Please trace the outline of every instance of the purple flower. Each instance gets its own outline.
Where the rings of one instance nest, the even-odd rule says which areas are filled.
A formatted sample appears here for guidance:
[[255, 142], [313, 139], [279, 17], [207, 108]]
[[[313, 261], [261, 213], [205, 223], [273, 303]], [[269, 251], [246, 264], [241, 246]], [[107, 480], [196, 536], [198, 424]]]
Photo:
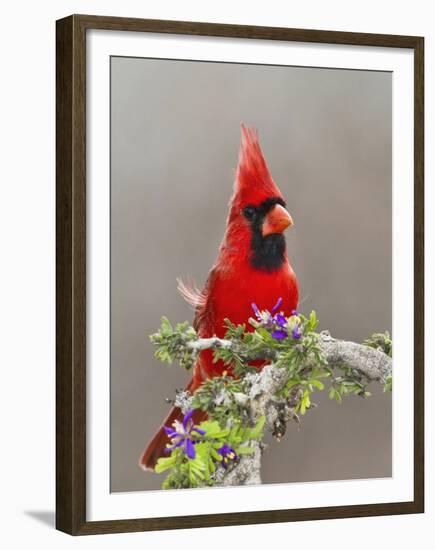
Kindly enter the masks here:
[[221, 463], [225, 470], [226, 469], [227, 469], [230, 461], [234, 461], [238, 460], [238, 457], [234, 449], [229, 446], [230, 445], [225, 444], [217, 450], [217, 453], [221, 455]]
[[282, 297], [279, 297], [277, 301], [277, 302], [273, 308], [272, 307], [271, 313], [274, 314], [282, 304], [283, 300]]
[[258, 322], [265, 328], [269, 329], [273, 328], [273, 317], [270, 312], [266, 311], [260, 311], [258, 307], [255, 303], [252, 303], [251, 306], [254, 312]]
[[282, 329], [275, 329], [271, 334], [271, 336], [275, 339], [280, 340], [284, 339], [288, 337], [288, 334], [286, 330]]
[[261, 313], [258, 307], [255, 303], [252, 303], [251, 306], [257, 318], [257, 319], [261, 321], [262, 319]]
[[287, 324], [287, 320], [283, 314], [281, 313], [277, 313], [274, 317], [274, 321], [279, 327], [284, 328]]
[[184, 452], [190, 459], [194, 459], [196, 455], [194, 444], [201, 440], [201, 436], [205, 436], [205, 431], [195, 426], [192, 417], [194, 410], [189, 410], [185, 415], [182, 422], [175, 420], [172, 427], [164, 426], [164, 429], [171, 440], [172, 445], [166, 448], [166, 452], [170, 452], [176, 448], [182, 447]]
[[263, 328], [271, 331], [271, 335], [274, 339], [281, 340], [288, 337], [287, 326], [288, 328], [288, 321], [282, 312], [277, 312], [281, 306], [283, 301], [281, 297], [280, 297], [271, 311], [260, 311], [256, 304], [252, 302], [252, 307], [257, 320]]
[[292, 338], [295, 339], [300, 339], [302, 334], [300, 328], [299, 324], [297, 324], [293, 327], [292, 332]]

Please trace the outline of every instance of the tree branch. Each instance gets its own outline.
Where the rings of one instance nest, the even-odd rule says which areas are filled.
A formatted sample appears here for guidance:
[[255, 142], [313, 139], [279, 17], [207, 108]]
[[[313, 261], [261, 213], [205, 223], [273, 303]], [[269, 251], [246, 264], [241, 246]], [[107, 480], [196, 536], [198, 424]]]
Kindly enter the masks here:
[[[256, 373], [244, 375], [244, 392], [235, 395], [237, 402], [246, 412], [249, 419], [254, 423], [264, 414], [266, 420], [266, 424], [279, 439], [285, 432], [286, 424], [290, 419], [299, 420], [295, 412], [303, 396], [303, 391], [300, 385], [295, 385], [286, 397], [277, 397], [288, 381], [288, 371], [272, 362], [279, 356], [275, 350], [267, 350], [267, 357], [262, 353], [261, 358], [272, 361]], [[392, 359], [386, 353], [362, 344], [332, 338], [327, 331], [320, 333], [319, 347], [330, 369], [339, 368], [351, 369], [357, 378], [364, 378], [368, 382], [375, 381], [385, 384], [392, 373]], [[216, 485], [245, 485], [261, 483], [261, 456], [264, 444], [253, 440], [250, 444], [254, 449], [253, 454], [243, 455], [236, 466], [229, 471], [219, 468], [216, 474]], [[216, 338], [208, 338], [189, 341], [187, 345], [195, 354], [206, 349], [215, 349], [225, 348], [237, 352], [248, 361], [259, 358], [257, 353], [253, 355], [243, 343]], [[191, 407], [192, 396], [187, 392], [179, 392], [176, 398], [176, 404], [186, 411]], [[308, 369], [316, 366], [307, 365]]]

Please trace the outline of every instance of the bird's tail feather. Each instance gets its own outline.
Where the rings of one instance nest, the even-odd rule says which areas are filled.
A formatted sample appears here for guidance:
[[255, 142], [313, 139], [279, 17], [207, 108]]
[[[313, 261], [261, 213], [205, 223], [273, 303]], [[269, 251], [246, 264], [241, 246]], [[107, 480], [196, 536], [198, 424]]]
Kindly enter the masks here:
[[204, 307], [206, 303], [206, 296], [205, 292], [199, 289], [194, 282], [184, 282], [181, 278], [177, 278], [177, 287], [178, 291], [185, 301], [195, 310], [199, 307]]

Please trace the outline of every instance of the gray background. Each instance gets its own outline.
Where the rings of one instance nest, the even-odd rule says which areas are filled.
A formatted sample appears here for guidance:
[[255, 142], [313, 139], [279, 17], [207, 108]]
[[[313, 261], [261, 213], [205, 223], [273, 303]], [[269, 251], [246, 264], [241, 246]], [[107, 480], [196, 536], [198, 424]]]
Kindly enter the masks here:
[[[202, 285], [215, 258], [222, 237], [238, 154], [241, 121], [259, 128], [261, 144], [272, 175], [282, 191], [296, 225], [287, 234], [289, 257], [300, 283], [301, 311], [316, 309], [323, 328], [342, 338], [360, 341], [375, 331], [391, 330], [391, 73], [122, 58], [112, 58], [111, 97], [111, 483], [112, 491], [158, 490], [164, 477], [142, 471], [136, 466], [140, 452], [169, 410], [163, 399], [185, 385], [189, 376], [177, 366], [169, 367], [156, 362], [147, 336], [156, 330], [163, 314], [174, 321], [191, 320], [193, 314], [176, 292], [176, 276], [191, 277]], [[347, 398], [341, 406], [328, 400], [326, 392], [318, 392], [314, 400], [319, 406], [303, 417], [301, 430], [291, 423], [281, 444], [273, 441], [263, 460], [263, 483], [379, 477], [391, 476], [391, 398], [374, 386], [372, 399]]]

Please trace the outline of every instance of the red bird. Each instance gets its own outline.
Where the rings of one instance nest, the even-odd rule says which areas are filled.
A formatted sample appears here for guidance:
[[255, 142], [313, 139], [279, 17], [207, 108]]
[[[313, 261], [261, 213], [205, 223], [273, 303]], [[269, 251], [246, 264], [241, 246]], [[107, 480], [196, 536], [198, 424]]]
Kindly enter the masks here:
[[[270, 309], [282, 297], [282, 310], [287, 317], [298, 306], [298, 286], [295, 274], [289, 263], [283, 231], [293, 223], [282, 195], [271, 176], [259, 145], [257, 132], [242, 125], [241, 146], [233, 195], [230, 202], [226, 230], [215, 264], [211, 270], [203, 291], [197, 292], [180, 283], [180, 290], [185, 299], [197, 309], [193, 325], [200, 337], [204, 338], [214, 336], [223, 337], [226, 331], [223, 319], [228, 318], [235, 324], [247, 323], [247, 330], [254, 330], [247, 322], [252, 315], [252, 303], [256, 303], [260, 309]], [[140, 458], [139, 465], [146, 470], [153, 470], [158, 459], [162, 456], [169, 439], [163, 427], [183, 418], [181, 409], [174, 407], [156, 434], [148, 444]], [[213, 364], [213, 351], [206, 350], [201, 353], [193, 370], [193, 377], [186, 389], [193, 393], [208, 378], [221, 375], [226, 368], [222, 361]], [[195, 411], [194, 418], [195, 423], [202, 421], [207, 415], [201, 411]]]

